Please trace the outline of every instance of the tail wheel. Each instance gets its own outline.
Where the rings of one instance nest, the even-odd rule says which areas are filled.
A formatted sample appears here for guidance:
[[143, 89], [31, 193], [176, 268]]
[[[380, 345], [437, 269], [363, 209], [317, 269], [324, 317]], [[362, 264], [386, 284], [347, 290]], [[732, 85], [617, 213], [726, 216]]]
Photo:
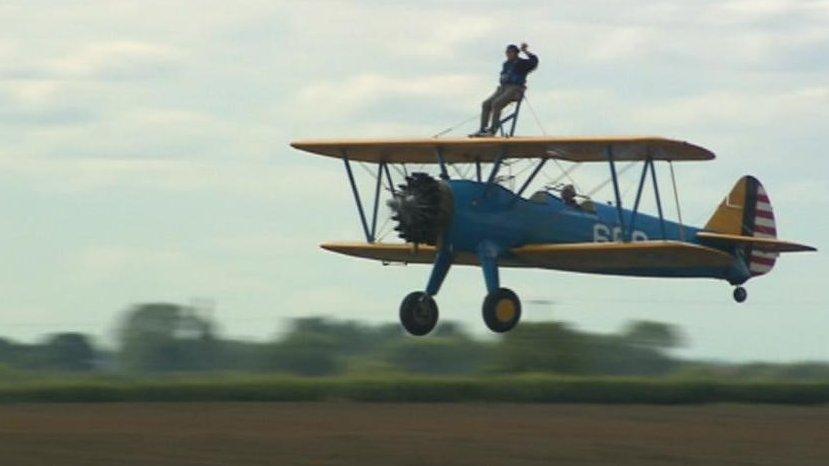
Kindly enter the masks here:
[[521, 316], [521, 304], [517, 295], [512, 291], [506, 288], [501, 288], [493, 292], [488, 294], [484, 300], [482, 309], [484, 321], [489, 329], [494, 332], [501, 333], [511, 330], [518, 322]]
[[737, 303], [741, 303], [744, 302], [747, 298], [747, 292], [744, 287], [740, 286], [738, 286], [734, 289], [733, 293], [733, 297], [734, 299]]
[[438, 318], [438, 307], [434, 299], [423, 291], [417, 291], [411, 293], [405, 297], [400, 306], [400, 319], [403, 326], [410, 334], [417, 336], [422, 336], [428, 334], [436, 325]]

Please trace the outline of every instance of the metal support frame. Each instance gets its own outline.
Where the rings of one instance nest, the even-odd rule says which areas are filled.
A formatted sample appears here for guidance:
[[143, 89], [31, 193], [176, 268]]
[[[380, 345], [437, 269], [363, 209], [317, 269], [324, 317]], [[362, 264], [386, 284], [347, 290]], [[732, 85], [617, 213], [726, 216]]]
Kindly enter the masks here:
[[476, 159], [475, 161], [476, 173], [477, 182], [481, 182], [482, 178], [482, 171], [480, 159]]
[[650, 170], [651, 172], [652, 181], [654, 188], [655, 198], [660, 221], [660, 227], [663, 241], [667, 239], [666, 232], [665, 222], [664, 217], [658, 186], [654, 163], [653, 165], [653, 160], [649, 158], [648, 160], [651, 168]]
[[[515, 132], [517, 121], [519, 114], [522, 102], [524, 98], [522, 90], [521, 97], [516, 100], [516, 106], [513, 112], [499, 121], [498, 128], [502, 137], [513, 137]], [[508, 134], [504, 129], [504, 124], [511, 121], [511, 126]]]
[[521, 187], [516, 194], [519, 198], [534, 179], [546, 163], [548, 159], [543, 157], [534, 169]]
[[[643, 168], [638, 185], [636, 196], [632, 213], [629, 228], [629, 232], [631, 236], [634, 230], [637, 217], [642, 194], [644, 186], [645, 180], [647, 176], [649, 165], [651, 161], [650, 157], [648, 157], [643, 164]], [[630, 236], [629, 239], [633, 239]]]
[[356, 185], [350, 163], [344, 150], [343, 155], [343, 159], [353, 195], [357, 206], [361, 222], [367, 242], [372, 243], [373, 239], [370, 232], [361, 200], [359, 192]]
[[374, 199], [374, 204], [372, 217], [371, 234], [371, 241], [368, 241], [373, 243], [376, 236], [376, 232], [377, 222], [379, 207], [380, 189], [382, 184], [382, 178], [383, 170], [385, 166], [385, 162], [381, 162], [378, 164], [377, 173], [375, 186]]
[[487, 185], [493, 183], [497, 174], [500, 169], [506, 151], [505, 147], [498, 155], [494, 161], [493, 166], [487, 179]]
[[494, 183], [498, 172], [501, 166], [506, 152], [506, 147], [498, 155], [493, 164], [493, 166], [488, 176], [482, 197], [487, 196], [491, 187]]
[[374, 201], [370, 226], [367, 218], [358, 188], [356, 184], [350, 162], [345, 151], [343, 151], [342, 156], [348, 177], [349, 182], [357, 207], [363, 230], [368, 243], [374, 243], [375, 239], [379, 208], [380, 194], [384, 170], [391, 190], [394, 191], [387, 165], [384, 161], [378, 164], [374, 194]]
[[685, 242], [685, 227], [683, 222], [678, 191], [672, 161], [668, 160], [669, 165], [672, 184], [676, 207], [678, 220], [680, 228], [680, 240]]
[[612, 146], [608, 145], [605, 151], [609, 164], [616, 202], [616, 205], [618, 220], [621, 230], [623, 240], [627, 241], [628, 239], [622, 211], [621, 195], [619, 187], [618, 179], [613, 156]]
[[393, 194], [397, 193], [393, 183], [388, 165], [388, 164], [383, 163], [385, 164], [383, 164], [386, 177], [390, 192]]
[[440, 174], [440, 178], [444, 180], [450, 179], [446, 165], [445, 159], [443, 155], [443, 150], [440, 146], [435, 148], [437, 158], [439, 163], [441, 173]]

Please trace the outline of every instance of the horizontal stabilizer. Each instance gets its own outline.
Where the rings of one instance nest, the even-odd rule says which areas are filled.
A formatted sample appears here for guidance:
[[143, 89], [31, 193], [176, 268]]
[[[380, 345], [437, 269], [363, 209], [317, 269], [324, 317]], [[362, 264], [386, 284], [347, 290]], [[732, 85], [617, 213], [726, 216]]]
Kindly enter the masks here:
[[715, 249], [684, 242], [672, 241], [644, 241], [623, 243], [619, 242], [608, 242], [530, 245], [510, 250], [516, 258], [533, 266], [578, 271], [611, 271], [621, 269], [654, 268], [728, 267], [734, 259], [731, 255]]
[[726, 234], [707, 232], [697, 232], [697, 237], [701, 240], [713, 243], [726, 244], [749, 245], [755, 249], [766, 252], [788, 252], [817, 251], [814, 247], [797, 243], [785, 241], [773, 238]]

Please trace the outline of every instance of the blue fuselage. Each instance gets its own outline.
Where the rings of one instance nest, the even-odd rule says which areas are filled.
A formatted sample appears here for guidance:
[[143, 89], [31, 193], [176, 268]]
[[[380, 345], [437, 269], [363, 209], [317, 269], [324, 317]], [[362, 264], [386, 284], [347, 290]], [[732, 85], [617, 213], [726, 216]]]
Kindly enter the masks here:
[[[656, 217], [623, 209], [621, 217], [625, 226], [620, 225], [618, 209], [614, 206], [595, 203], [592, 208], [566, 203], [559, 197], [546, 193], [538, 193], [529, 199], [523, 198], [501, 186], [466, 180], [452, 180], [447, 182], [453, 194], [454, 215], [446, 235], [455, 251], [474, 252], [482, 240], [496, 244], [504, 258], [509, 258], [509, 249], [534, 244], [554, 244], [619, 241], [675, 240], [699, 244], [696, 234], [700, 229], [660, 219]], [[598, 270], [594, 273], [621, 275], [679, 277], [708, 277], [740, 281], [748, 272], [736, 258], [732, 267], [673, 267]], [[722, 249], [733, 255], [734, 250]]]

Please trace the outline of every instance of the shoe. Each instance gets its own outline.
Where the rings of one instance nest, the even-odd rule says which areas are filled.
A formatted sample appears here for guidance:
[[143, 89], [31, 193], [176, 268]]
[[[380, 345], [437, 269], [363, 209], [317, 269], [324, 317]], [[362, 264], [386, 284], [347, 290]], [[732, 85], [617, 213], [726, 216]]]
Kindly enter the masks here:
[[485, 137], [490, 135], [487, 131], [487, 130], [482, 129], [474, 133], [469, 134], [468, 136], [472, 138], [481, 137]]

